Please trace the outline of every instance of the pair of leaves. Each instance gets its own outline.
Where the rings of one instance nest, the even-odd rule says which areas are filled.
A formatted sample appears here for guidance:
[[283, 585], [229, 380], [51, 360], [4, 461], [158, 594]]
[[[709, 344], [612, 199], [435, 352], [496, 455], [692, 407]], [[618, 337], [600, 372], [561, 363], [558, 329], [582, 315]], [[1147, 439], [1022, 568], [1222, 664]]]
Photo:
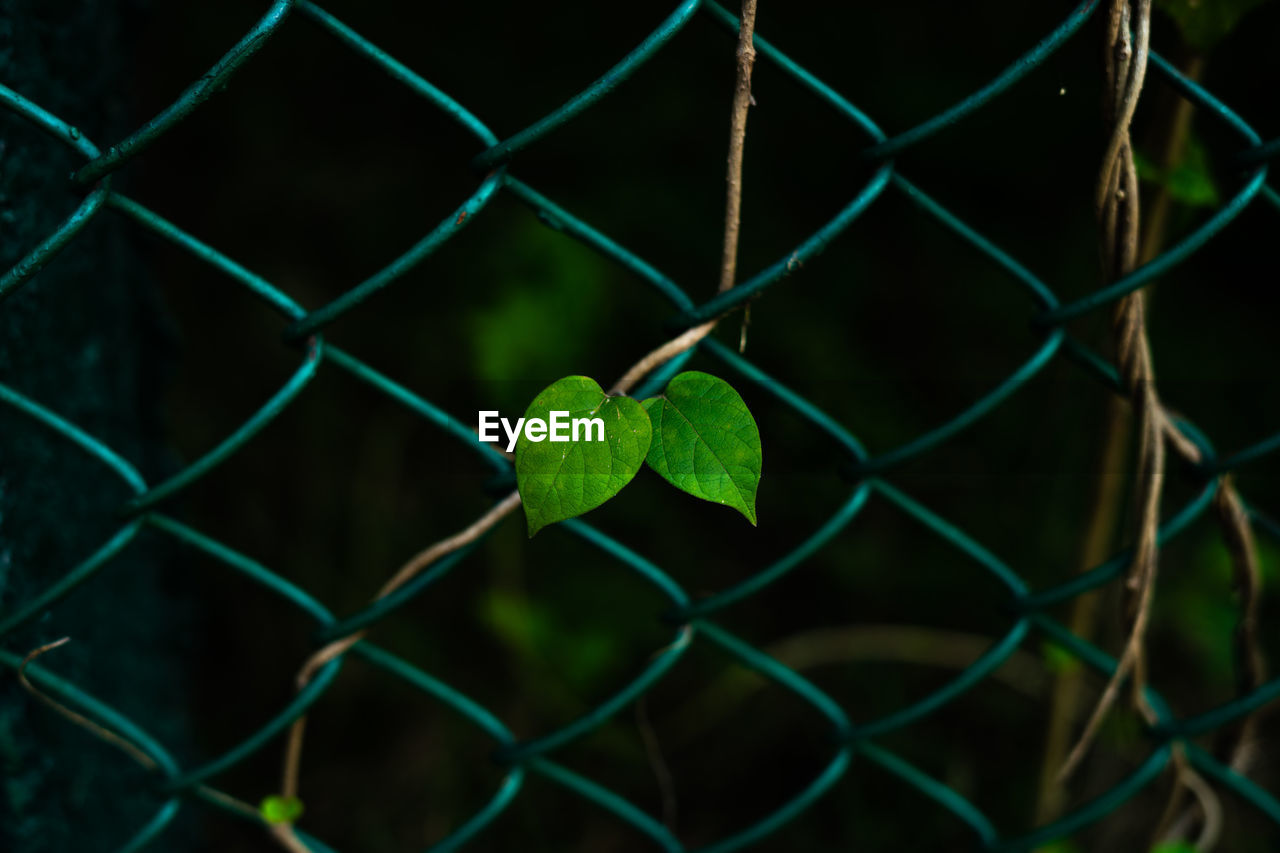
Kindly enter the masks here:
[[586, 440], [597, 436], [589, 429], [578, 441], [531, 441], [522, 430], [515, 448], [517, 485], [525, 510], [530, 536], [547, 525], [588, 512], [619, 493], [645, 463], [679, 489], [700, 498], [732, 507], [756, 524], [755, 498], [761, 470], [761, 446], [757, 425], [739, 394], [722, 379], [692, 370], [672, 379], [663, 395], [640, 402], [624, 396], [608, 396], [594, 380], [583, 376], [567, 376], [542, 391], [525, 412], [525, 422], [537, 417], [549, 423], [551, 411], [568, 411], [568, 419], [603, 419], [605, 440]]

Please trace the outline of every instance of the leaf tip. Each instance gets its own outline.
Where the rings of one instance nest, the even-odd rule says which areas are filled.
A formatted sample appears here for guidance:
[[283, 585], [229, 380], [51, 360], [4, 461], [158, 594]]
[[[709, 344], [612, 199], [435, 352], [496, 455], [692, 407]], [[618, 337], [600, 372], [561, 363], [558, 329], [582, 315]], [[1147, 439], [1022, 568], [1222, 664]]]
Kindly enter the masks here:
[[527, 526], [528, 536], [531, 539], [545, 524], [538, 521], [530, 510], [528, 503], [523, 500], [521, 501]]

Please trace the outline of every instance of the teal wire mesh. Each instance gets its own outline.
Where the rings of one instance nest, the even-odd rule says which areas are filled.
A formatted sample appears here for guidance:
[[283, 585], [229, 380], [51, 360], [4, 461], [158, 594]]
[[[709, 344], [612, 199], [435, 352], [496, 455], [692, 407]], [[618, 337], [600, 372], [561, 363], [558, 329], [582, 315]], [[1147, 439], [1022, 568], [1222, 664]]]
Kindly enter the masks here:
[[[850, 485], [839, 508], [793, 550], [729, 588], [695, 599], [662, 567], [581, 519], [562, 527], [651, 585], [668, 600], [672, 639], [623, 688], [579, 717], [542, 736], [522, 740], [488, 710], [412, 663], [365, 639], [349, 651], [447, 706], [494, 740], [495, 758], [508, 769], [487, 803], [472, 815], [457, 817], [455, 830], [431, 850], [484, 849], [483, 833], [519, 795], [531, 776], [540, 776], [589, 801], [668, 852], [689, 849], [654, 816], [556, 759], [562, 748], [596, 729], [654, 687], [697, 644], [714, 647], [810, 705], [831, 730], [831, 748], [825, 766], [781, 805], [698, 850], [743, 850], [804, 813], [859, 761], [900, 779], [920, 797], [966, 824], [980, 850], [1027, 850], [1078, 831], [1106, 817], [1162, 775], [1182, 743], [1193, 767], [1280, 827], [1280, 800], [1189, 740], [1240, 720], [1280, 696], [1280, 678], [1193, 717], [1177, 717], [1154, 689], [1147, 696], [1159, 719], [1149, 730], [1149, 756], [1119, 783], [1049, 825], [1028, 831], [999, 827], [961, 794], [877, 743], [877, 738], [919, 722], [981, 684], [1036, 632], [1059, 644], [1105, 676], [1116, 661], [1045, 614], [1047, 609], [1115, 581], [1128, 565], [1125, 552], [1057, 586], [1036, 590], [980, 543], [900, 490], [890, 479], [897, 468], [941, 446], [1002, 404], [1056, 359], [1067, 359], [1115, 393], [1123, 390], [1113, 366], [1065, 330], [1067, 320], [1108, 308], [1188, 257], [1256, 201], [1280, 209], [1280, 196], [1267, 182], [1267, 162], [1278, 150], [1213, 95], [1154, 53], [1151, 70], [1240, 139], [1241, 187], [1193, 232], [1124, 278], [1073, 301], [1063, 303], [1046, 283], [895, 169], [893, 156], [967, 118], [1046, 60], [1097, 12], [1098, 0], [1082, 2], [1049, 34], [985, 86], [906, 132], [889, 137], [856, 106], [759, 35], [755, 40], [761, 61], [771, 63], [864, 134], [872, 176], [834, 217], [785, 256], [718, 297], [699, 303], [672, 279], [513, 175], [510, 160], [592, 106], [651, 58], [695, 16], [706, 15], [734, 33], [735, 17], [716, 3], [686, 0], [613, 68], [551, 113], [503, 140], [457, 102], [312, 2], [277, 0], [251, 30], [209, 71], [152, 120], [103, 151], [73, 126], [1, 84], [0, 104], [85, 157], [72, 181], [85, 190], [81, 204], [59, 227], [0, 278], [0, 300], [11, 296], [60, 251], [73, 251], [84, 225], [108, 211], [173, 243], [270, 306], [286, 321], [285, 340], [302, 352], [297, 370], [270, 400], [217, 445], [164, 481], [149, 484], [130, 462], [62, 416], [10, 387], [0, 385], [0, 400], [108, 467], [133, 493], [115, 533], [47, 590], [0, 616], [0, 636], [11, 634], [102, 571], [146, 529], [158, 531], [259, 584], [315, 619], [320, 643], [369, 627], [425, 592], [474, 551], [474, 543], [451, 553], [397, 591], [359, 611], [341, 617], [273, 570], [164, 512], [167, 503], [233, 454], [304, 393], [321, 367], [345, 372], [411, 410], [489, 464], [498, 483], [513, 481], [509, 461], [489, 445], [480, 444], [461, 418], [325, 340], [326, 327], [416, 266], [483, 214], [493, 198], [504, 192], [523, 203], [546, 224], [568, 234], [664, 297], [674, 307], [673, 329], [686, 328], [739, 307], [770, 286], [803, 287], [802, 264], [854, 224], [883, 193], [900, 193], [1019, 284], [1029, 300], [1033, 354], [995, 387], [931, 431], [873, 456], [848, 429], [733, 350], [710, 338], [697, 348], [774, 404], [788, 409], [834, 439], [845, 455], [834, 464]], [[471, 164], [478, 177], [475, 191], [404, 254], [328, 304], [310, 311], [277, 286], [111, 187], [112, 174], [190, 114], [258, 51], [270, 50], [273, 34], [306, 18], [445, 115], [474, 137], [483, 149]], [[855, 721], [831, 695], [717, 624], [719, 614], [764, 591], [845, 530], [873, 499], [911, 517], [1004, 587], [1010, 616], [1006, 633], [941, 688], [878, 719]], [[199, 764], [186, 766], [138, 725], [55, 673], [55, 665], [30, 665], [29, 675], [40, 687], [136, 745], [155, 762], [164, 795], [153, 817], [123, 847], [132, 851], [157, 840], [184, 806], [229, 807], [204, 786], [276, 739], [331, 688], [344, 662], [341, 657], [326, 664], [292, 701], [231, 748]], [[1162, 524], [1162, 541], [1177, 535], [1211, 507], [1219, 474], [1235, 471], [1280, 448], [1280, 432], [1222, 457], [1190, 422], [1180, 423], [1203, 453], [1197, 495]], [[693, 356], [690, 351], [651, 375], [635, 396], [653, 394]], [[1280, 525], [1250, 507], [1258, 534], [1280, 540]], [[9, 648], [0, 660], [16, 669], [23, 655]], [[322, 840], [298, 832], [312, 850], [331, 850]]]

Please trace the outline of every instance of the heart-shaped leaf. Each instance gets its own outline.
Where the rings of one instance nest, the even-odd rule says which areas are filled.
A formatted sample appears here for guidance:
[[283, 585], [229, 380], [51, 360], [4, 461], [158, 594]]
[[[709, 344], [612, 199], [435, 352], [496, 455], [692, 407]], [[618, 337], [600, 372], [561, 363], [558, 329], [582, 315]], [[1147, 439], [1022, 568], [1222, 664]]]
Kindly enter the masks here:
[[755, 498], [762, 468], [762, 451], [758, 427], [741, 397], [727, 382], [705, 373], [690, 370], [671, 379], [663, 396], [645, 400], [643, 404], [652, 422], [653, 438], [647, 457], [649, 466], [678, 488], [694, 496], [736, 508], [755, 526], [756, 520]]
[[[648, 451], [652, 432], [649, 418], [639, 403], [631, 398], [608, 396], [593, 379], [583, 376], [570, 376], [553, 383], [534, 399], [525, 414], [525, 425], [535, 418], [549, 424], [552, 412], [567, 412], [568, 441], [552, 441], [549, 434], [540, 441], [530, 441], [527, 429], [522, 429], [515, 448], [517, 485], [524, 506], [530, 537], [549, 524], [573, 517], [598, 507], [622, 489], [636, 475]], [[599, 428], [588, 425], [574, 433], [573, 420], [598, 418], [603, 421], [603, 440], [599, 440]]]

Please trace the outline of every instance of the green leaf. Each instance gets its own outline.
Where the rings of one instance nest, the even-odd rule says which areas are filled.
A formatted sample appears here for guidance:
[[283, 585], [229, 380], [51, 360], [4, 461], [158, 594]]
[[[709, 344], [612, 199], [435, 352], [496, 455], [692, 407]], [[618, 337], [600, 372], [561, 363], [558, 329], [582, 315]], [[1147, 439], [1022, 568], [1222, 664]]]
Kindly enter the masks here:
[[299, 798], [273, 795], [264, 798], [260, 805], [260, 813], [267, 822], [273, 824], [285, 824], [294, 822], [303, 814], [303, 803]]
[[533, 418], [549, 421], [551, 411], [566, 411], [568, 419], [603, 419], [605, 440], [586, 440], [599, 437], [591, 428], [579, 433], [577, 441], [531, 441], [522, 429], [515, 448], [517, 485], [524, 506], [530, 538], [545, 526], [595, 509], [621, 490], [637, 473], [650, 446], [651, 424], [640, 404], [631, 398], [608, 396], [593, 379], [583, 376], [568, 376], [541, 391], [525, 413], [526, 424]]
[[696, 497], [733, 507], [742, 513], [753, 525], [757, 524], [755, 501], [762, 465], [761, 441], [756, 423], [739, 394], [723, 380], [702, 372], [690, 371], [679, 374], [671, 380], [663, 396], [645, 400], [643, 404], [653, 425], [654, 439], [648, 453], [647, 462], [651, 468], [678, 488]]
[[1156, 5], [1174, 19], [1184, 39], [1189, 46], [1202, 53], [1210, 50], [1222, 39], [1235, 29], [1241, 17], [1253, 9], [1263, 4], [1267, 0], [1156, 0]]

